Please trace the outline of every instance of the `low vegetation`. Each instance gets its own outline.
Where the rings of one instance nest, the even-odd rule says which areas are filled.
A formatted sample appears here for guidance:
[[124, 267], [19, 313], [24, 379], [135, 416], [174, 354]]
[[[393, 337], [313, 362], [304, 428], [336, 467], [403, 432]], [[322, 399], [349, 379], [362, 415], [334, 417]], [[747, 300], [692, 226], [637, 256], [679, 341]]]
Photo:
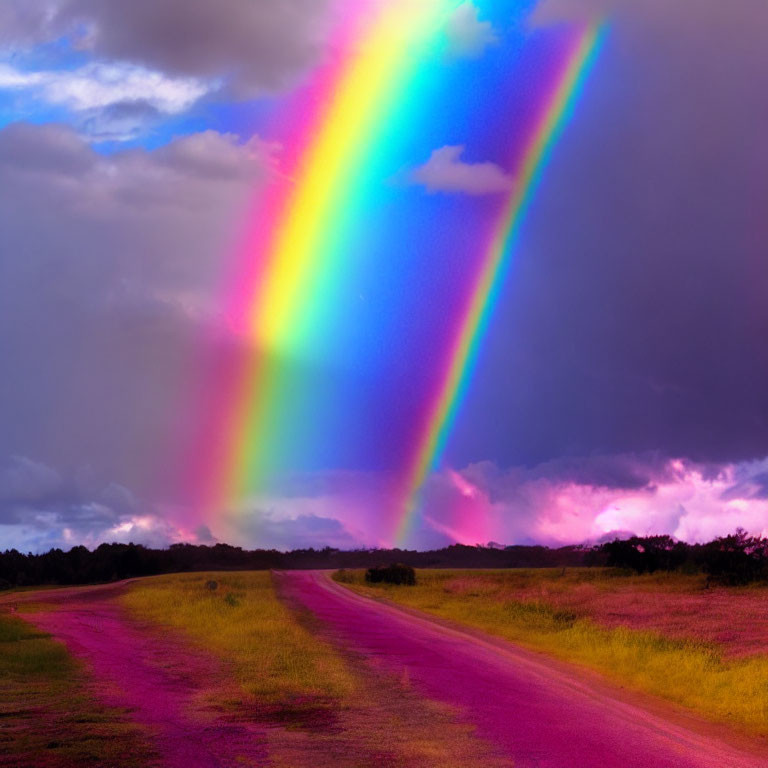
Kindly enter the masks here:
[[271, 765], [297, 768], [302, 765], [345, 767], [371, 765], [435, 767], [456, 764], [469, 767], [498, 765], [490, 753], [485, 751], [468, 726], [458, 724], [448, 708], [422, 699], [410, 690], [408, 681], [372, 674], [359, 659], [339, 653], [309, 616], [289, 606], [278, 596], [279, 586], [268, 572], [187, 574], [157, 577], [136, 582], [120, 600], [134, 617], [187, 636], [199, 647], [217, 655], [228, 673], [219, 690], [211, 690], [208, 705], [221, 709], [235, 718], [251, 718], [266, 724]]
[[140, 581], [121, 600], [133, 615], [163, 626], [181, 630], [206, 649], [214, 652], [233, 666], [237, 681], [246, 693], [265, 702], [285, 702], [298, 697], [331, 698], [343, 697], [351, 691], [354, 684], [352, 677], [339, 657], [327, 646], [315, 642], [310, 632], [297, 621], [275, 594], [270, 572], [244, 572], [227, 574], [190, 574], [158, 577]]
[[369, 568], [366, 572], [365, 578], [368, 583], [385, 583], [399, 585], [414, 586], [416, 582], [415, 570], [410, 566], [400, 563], [396, 563], [388, 566], [380, 566]]
[[124, 712], [103, 707], [89, 692], [89, 681], [80, 665], [66, 651], [64, 646], [20, 619], [7, 614], [0, 614], [0, 766], [34, 766], [38, 768], [69, 768], [73, 766], [110, 766], [128, 768], [150, 765], [151, 758], [138, 727], [128, 721]]
[[[348, 571], [338, 579], [360, 593], [389, 600], [502, 637], [513, 642], [592, 669], [625, 686], [668, 699], [708, 717], [768, 735], [768, 657], [763, 653], [733, 658], [724, 643], [695, 637], [699, 621], [706, 620], [704, 607], [712, 596], [703, 576], [665, 573], [637, 576], [615, 569], [595, 568], [473, 572], [469, 571], [419, 570], [417, 586], [408, 589], [384, 583], [367, 583], [364, 571]], [[612, 623], [612, 614], [628, 605], [627, 622]], [[751, 588], [743, 600], [753, 604], [757, 589]], [[724, 601], [735, 591], [722, 589]], [[666, 632], [667, 626], [675, 626], [676, 632]], [[663, 631], [650, 629], [655, 622]]]

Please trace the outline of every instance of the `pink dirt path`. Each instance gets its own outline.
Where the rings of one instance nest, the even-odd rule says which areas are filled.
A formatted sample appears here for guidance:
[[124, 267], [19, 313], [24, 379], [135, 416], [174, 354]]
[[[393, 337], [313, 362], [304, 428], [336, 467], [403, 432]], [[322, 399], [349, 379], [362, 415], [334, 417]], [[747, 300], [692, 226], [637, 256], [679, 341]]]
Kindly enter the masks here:
[[128, 709], [132, 718], [147, 728], [162, 765], [168, 768], [222, 768], [226, 766], [260, 766], [265, 764], [267, 755], [263, 732], [254, 727], [226, 722], [214, 712], [203, 710], [201, 696], [223, 680], [223, 672], [214, 660], [191, 649], [178, 639], [145, 628], [129, 619], [112, 599], [116, 591], [114, 587], [89, 589], [65, 589], [19, 595], [18, 602], [45, 597], [45, 602], [53, 604], [53, 610], [20, 615], [26, 620], [64, 642], [71, 653], [85, 661], [95, 678], [98, 693], [107, 704]]
[[760, 743], [731, 736], [727, 730], [699, 722], [663, 704], [653, 704], [586, 675], [506, 643], [439, 624], [423, 615], [359, 596], [332, 581], [326, 572], [283, 572], [281, 576], [286, 593], [317, 616], [342, 646], [365, 655], [386, 670], [407, 676], [414, 687], [423, 695], [455, 706], [478, 728], [478, 734], [504, 750], [518, 768], [753, 768], [768, 767], [768, 753]]

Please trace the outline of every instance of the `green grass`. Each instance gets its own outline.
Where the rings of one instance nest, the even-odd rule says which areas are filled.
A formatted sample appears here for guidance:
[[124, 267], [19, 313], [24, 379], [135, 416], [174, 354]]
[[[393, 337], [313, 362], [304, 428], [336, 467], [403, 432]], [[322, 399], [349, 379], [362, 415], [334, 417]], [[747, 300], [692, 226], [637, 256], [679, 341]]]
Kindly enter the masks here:
[[[619, 627], [610, 629], [599, 626], [587, 617], [555, 606], [540, 598], [525, 600], [509, 599], [510, 587], [528, 589], [546, 584], [549, 589], [570, 590], [589, 580], [607, 589], [613, 579], [638, 578], [601, 570], [572, 569], [568, 574], [556, 568], [539, 571], [465, 571], [419, 570], [415, 588], [365, 584], [363, 571], [336, 573], [335, 578], [359, 593], [381, 597], [503, 638], [526, 647], [590, 668], [627, 687], [665, 698], [716, 721], [726, 722], [764, 735], [768, 734], [768, 655], [740, 659], [725, 659], [717, 645], [668, 638], [658, 633]], [[697, 576], [660, 576], [640, 577], [636, 584], [646, 590], [688, 589]]]
[[101, 706], [89, 692], [87, 678], [80, 664], [69, 655], [63, 645], [54, 641], [19, 618], [0, 614], [0, 766], [35, 766], [39, 768], [63, 768], [71, 766], [118, 766], [128, 768], [148, 765], [151, 757], [142, 740], [142, 735], [137, 727], [126, 720], [124, 713]]

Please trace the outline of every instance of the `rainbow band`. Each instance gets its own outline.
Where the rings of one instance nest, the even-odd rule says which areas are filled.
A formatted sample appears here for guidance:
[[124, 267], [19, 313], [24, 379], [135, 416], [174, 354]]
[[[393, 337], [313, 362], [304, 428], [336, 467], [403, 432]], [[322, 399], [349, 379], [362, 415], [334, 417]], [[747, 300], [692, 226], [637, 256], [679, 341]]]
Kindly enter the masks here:
[[495, 305], [511, 253], [520, 234], [521, 224], [540, 181], [549, 155], [575, 104], [577, 96], [596, 57], [604, 37], [605, 25], [596, 23], [588, 26], [580, 33], [558, 79], [557, 85], [523, 155], [515, 177], [516, 184], [503, 210], [457, 328], [438, 387], [427, 413], [424, 425], [408, 468], [399, 504], [396, 541], [401, 544], [407, 537], [419, 506], [419, 493], [427, 477], [439, 464], [477, 360], [479, 349]]
[[[429, 48], [438, 44], [447, 17], [461, 0], [362, 0], [347, 9], [336, 61], [321, 74], [311, 93], [315, 114], [299, 132], [297, 153], [289, 163], [282, 191], [270, 190], [279, 200], [268, 201], [257, 214], [263, 219], [246, 260], [248, 276], [238, 275], [238, 294], [229, 306], [237, 306], [242, 331], [257, 351], [234, 378], [235, 391], [219, 442], [227, 453], [216, 458], [218, 476], [207, 493], [207, 508], [218, 508], [259, 485], [269, 473], [276, 449], [273, 424], [282, 387], [279, 366], [269, 360], [272, 355], [298, 359], [311, 357], [311, 332], [322, 316], [329, 294], [327, 282], [338, 275], [338, 232], [342, 227], [339, 214], [349, 207], [347, 199], [361, 167], [402, 88]], [[303, 102], [285, 122], [299, 123], [308, 106]]]

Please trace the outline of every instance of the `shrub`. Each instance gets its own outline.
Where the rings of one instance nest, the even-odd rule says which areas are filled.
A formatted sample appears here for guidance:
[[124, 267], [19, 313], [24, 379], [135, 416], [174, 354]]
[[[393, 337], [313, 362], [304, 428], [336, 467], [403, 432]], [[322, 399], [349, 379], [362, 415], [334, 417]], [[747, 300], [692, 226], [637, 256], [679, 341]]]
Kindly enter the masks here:
[[416, 584], [416, 578], [414, 569], [410, 566], [401, 563], [397, 563], [386, 566], [381, 566], [368, 569], [365, 577], [367, 582], [372, 583], [386, 583], [398, 585], [405, 585], [412, 586]]
[[216, 591], [218, 587], [218, 583], [214, 580], [210, 580], [205, 583], [205, 588], [210, 591]]

